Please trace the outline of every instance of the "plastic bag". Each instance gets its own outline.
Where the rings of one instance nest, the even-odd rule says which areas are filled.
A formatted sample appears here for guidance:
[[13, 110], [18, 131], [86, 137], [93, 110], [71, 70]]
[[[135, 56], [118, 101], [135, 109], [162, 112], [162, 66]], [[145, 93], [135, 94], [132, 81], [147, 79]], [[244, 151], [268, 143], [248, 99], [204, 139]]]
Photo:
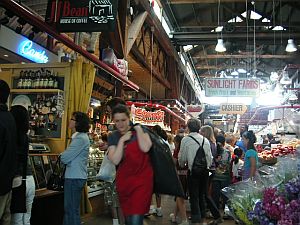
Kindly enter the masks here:
[[106, 152], [102, 161], [98, 174], [95, 176], [101, 180], [108, 182], [114, 182], [116, 174], [116, 167], [108, 158], [107, 154]]

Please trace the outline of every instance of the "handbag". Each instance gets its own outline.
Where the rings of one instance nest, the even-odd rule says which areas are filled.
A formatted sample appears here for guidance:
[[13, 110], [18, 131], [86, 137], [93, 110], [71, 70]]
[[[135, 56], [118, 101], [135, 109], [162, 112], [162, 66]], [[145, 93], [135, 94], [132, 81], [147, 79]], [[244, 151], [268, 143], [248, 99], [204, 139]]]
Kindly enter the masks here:
[[173, 196], [181, 197], [185, 197], [182, 185], [178, 176], [177, 172], [169, 146], [164, 142], [164, 140], [150, 129], [144, 126], [142, 126], [145, 132], [149, 134], [152, 142], [152, 146], [149, 152], [150, 157], [154, 174], [154, 187], [153, 192], [159, 194], [165, 194]]
[[113, 182], [114, 182], [116, 175], [116, 167], [108, 158], [108, 152], [106, 152], [102, 161], [98, 174], [95, 176], [101, 180], [112, 183]]
[[55, 166], [52, 173], [49, 178], [47, 182], [47, 186], [46, 186], [48, 190], [59, 191], [63, 191], [64, 189], [64, 178], [66, 167], [65, 165], [61, 163], [61, 161], [60, 156], [59, 156], [55, 164]]

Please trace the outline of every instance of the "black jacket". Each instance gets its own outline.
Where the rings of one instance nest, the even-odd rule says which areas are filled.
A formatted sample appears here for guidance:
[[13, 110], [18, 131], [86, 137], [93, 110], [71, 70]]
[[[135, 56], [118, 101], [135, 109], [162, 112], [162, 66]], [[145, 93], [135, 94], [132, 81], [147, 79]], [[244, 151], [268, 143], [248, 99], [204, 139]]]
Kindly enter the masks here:
[[16, 171], [16, 127], [14, 118], [8, 110], [7, 106], [3, 104], [0, 104], [0, 183], [1, 181], [0, 188], [0, 195], [4, 195], [9, 192], [12, 188], [12, 180], [15, 175]]

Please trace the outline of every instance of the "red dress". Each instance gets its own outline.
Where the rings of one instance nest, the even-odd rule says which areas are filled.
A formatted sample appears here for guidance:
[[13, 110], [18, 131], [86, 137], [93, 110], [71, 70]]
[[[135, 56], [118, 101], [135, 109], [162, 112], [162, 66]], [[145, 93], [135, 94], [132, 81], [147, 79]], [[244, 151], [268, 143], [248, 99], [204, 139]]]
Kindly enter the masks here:
[[141, 151], [138, 145], [137, 139], [135, 138], [124, 147], [124, 157], [118, 168], [116, 178], [116, 186], [122, 211], [123, 211], [124, 216], [135, 215], [143, 215], [149, 212], [152, 197], [153, 189], [153, 172], [149, 154]]

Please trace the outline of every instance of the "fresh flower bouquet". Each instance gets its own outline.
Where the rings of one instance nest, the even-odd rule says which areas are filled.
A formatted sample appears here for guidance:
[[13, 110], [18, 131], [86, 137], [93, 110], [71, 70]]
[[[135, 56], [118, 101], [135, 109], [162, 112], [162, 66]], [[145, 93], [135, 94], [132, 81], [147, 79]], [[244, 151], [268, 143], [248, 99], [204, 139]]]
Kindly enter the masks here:
[[300, 224], [300, 176], [291, 180], [285, 184], [281, 187], [276, 188], [274, 187], [270, 188], [266, 188], [263, 192], [263, 196], [262, 201], [257, 201], [254, 207], [254, 210], [248, 213], [248, 219], [254, 222], [252, 224], [267, 225], [296, 225]]
[[249, 220], [248, 216], [248, 212], [254, 209], [255, 204], [258, 200], [262, 198], [262, 191], [264, 187], [263, 184], [259, 178], [260, 177], [256, 177], [256, 179], [250, 180], [250, 179], [240, 182], [234, 184], [230, 186], [223, 189], [222, 191], [225, 196], [229, 199], [228, 204], [229, 208], [235, 219], [235, 220], [239, 221], [240, 224], [249, 225], [253, 225], [253, 221]]

